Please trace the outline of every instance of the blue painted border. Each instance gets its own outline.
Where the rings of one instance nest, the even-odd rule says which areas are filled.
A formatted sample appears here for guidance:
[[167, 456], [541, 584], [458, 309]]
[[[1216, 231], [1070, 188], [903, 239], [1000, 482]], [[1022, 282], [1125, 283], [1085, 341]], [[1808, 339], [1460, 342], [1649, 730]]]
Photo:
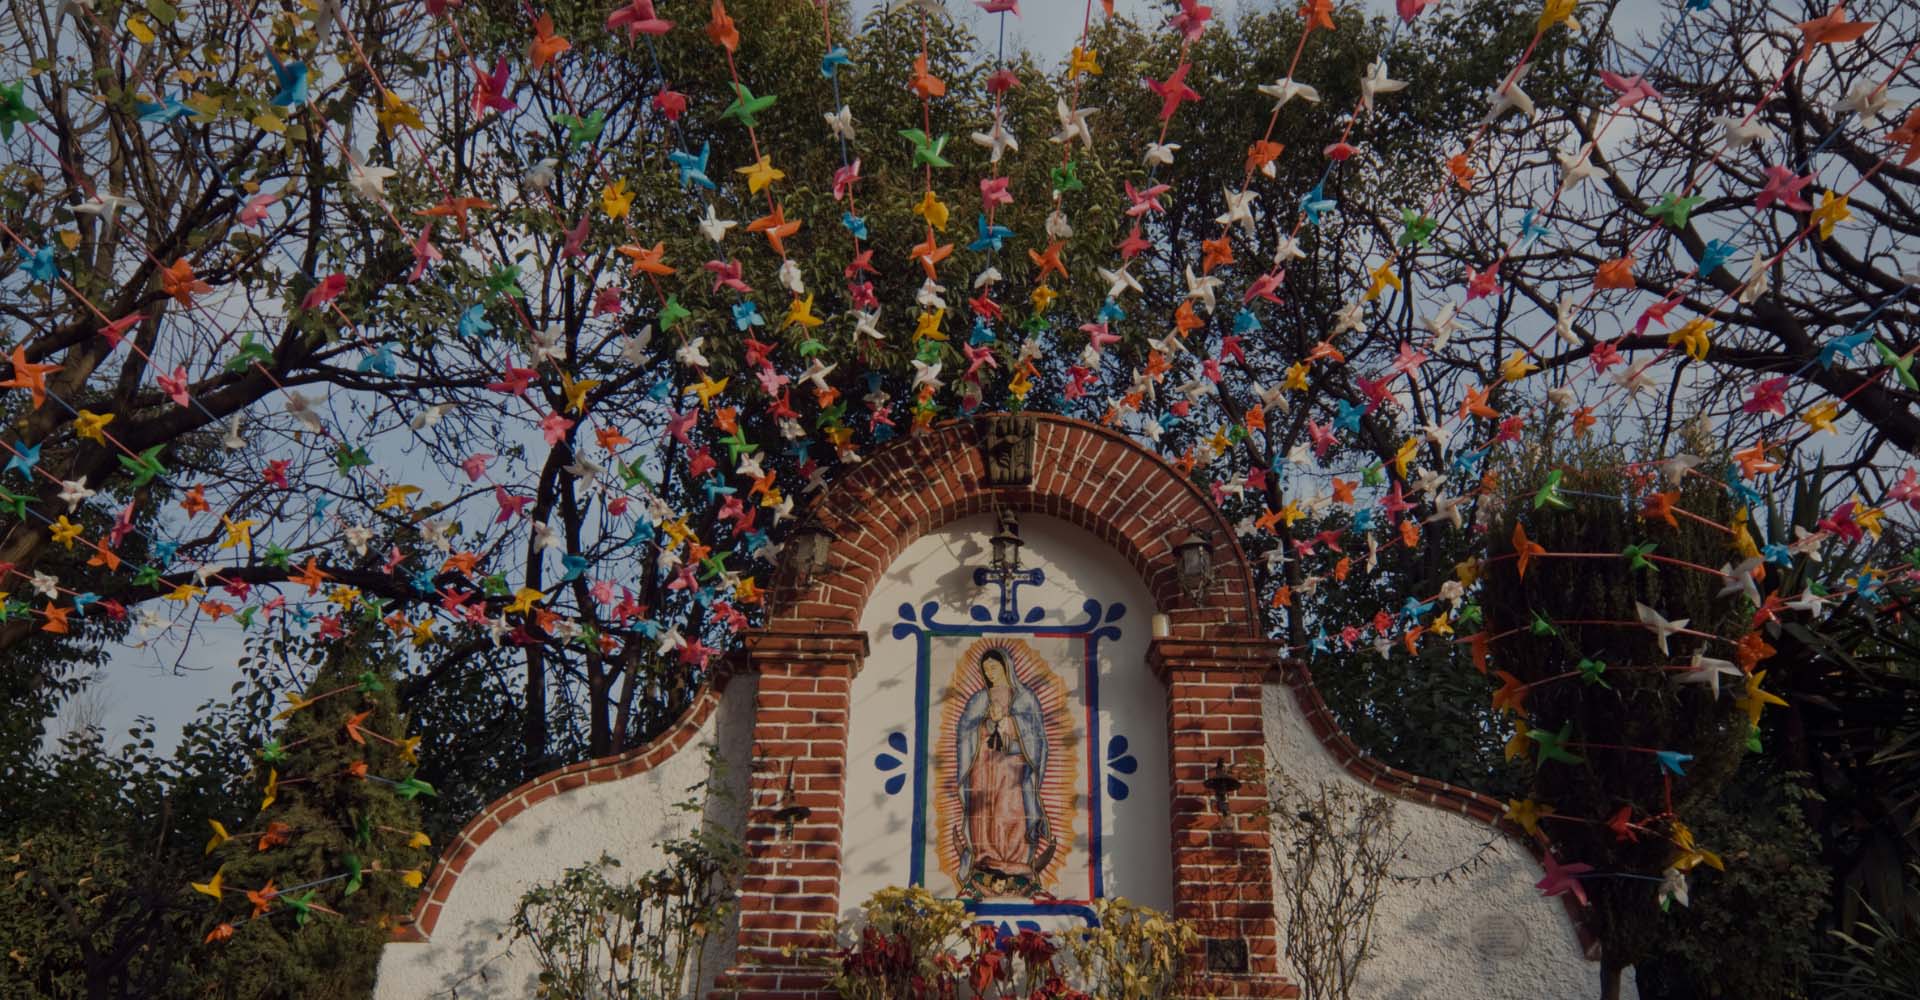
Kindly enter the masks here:
[[[925, 886], [925, 827], [931, 763], [929, 744], [931, 689], [930, 639], [935, 636], [973, 637], [990, 635], [1079, 638], [1084, 639], [1083, 685], [1086, 719], [1085, 755], [1087, 764], [1090, 821], [1088, 833], [1092, 899], [1104, 898], [1104, 858], [1102, 853], [1103, 767], [1100, 755], [1098, 642], [1103, 639], [1118, 641], [1123, 631], [1116, 624], [1127, 612], [1123, 603], [1106, 604], [1089, 598], [1082, 605], [1085, 621], [1050, 626], [1033, 622], [1016, 625], [940, 622], [938, 602], [926, 602], [918, 608], [903, 602], [891, 634], [894, 639], [915, 639], [914, 785], [911, 829], [910, 880], [913, 886]], [[985, 916], [1077, 915], [1093, 923], [1092, 909], [1083, 902], [1012, 903], [968, 901], [968, 911]], [[976, 620], [983, 618], [985, 607], [977, 606], [970, 612]]]

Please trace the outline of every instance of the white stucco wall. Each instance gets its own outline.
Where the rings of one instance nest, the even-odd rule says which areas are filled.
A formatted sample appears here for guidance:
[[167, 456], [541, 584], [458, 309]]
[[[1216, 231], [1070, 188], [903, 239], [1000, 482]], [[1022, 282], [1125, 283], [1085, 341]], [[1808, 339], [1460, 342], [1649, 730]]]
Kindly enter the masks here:
[[[1558, 899], [1543, 898], [1533, 885], [1544, 872], [1522, 845], [1475, 820], [1411, 802], [1398, 801], [1395, 812], [1396, 834], [1405, 837], [1404, 856], [1394, 867], [1395, 874], [1414, 876], [1449, 870], [1477, 854], [1492, 839], [1483, 863], [1445, 883], [1391, 883], [1377, 913], [1374, 953], [1363, 967], [1358, 996], [1375, 1000], [1586, 1000], [1599, 996], [1599, 964], [1584, 959], [1574, 927]], [[1339, 781], [1366, 792], [1373, 790], [1342, 768], [1317, 741], [1291, 690], [1277, 683], [1264, 687], [1264, 722], [1269, 760], [1306, 789], [1322, 781]], [[1505, 949], [1482, 948], [1493, 925], [1503, 925], [1508, 936]], [[1629, 980], [1624, 996], [1638, 996]], [[1278, 864], [1285, 847], [1276, 845]]]
[[[727, 792], [705, 797], [705, 818], [738, 832], [743, 825], [752, 730], [753, 677], [735, 678], [693, 740], [659, 766], [635, 777], [573, 789], [536, 803], [499, 828], [479, 847], [455, 882], [429, 943], [391, 943], [383, 951], [375, 993], [377, 1000], [420, 1000], [427, 997], [522, 998], [533, 995], [537, 964], [527, 947], [511, 948], [510, 922], [522, 893], [534, 884], [556, 880], [565, 869], [595, 861], [605, 852], [622, 863], [610, 877], [637, 876], [658, 866], [665, 860], [659, 844], [692, 830], [701, 815], [673, 807], [690, 798], [690, 789], [708, 779], [708, 748], [717, 746], [726, 765], [721, 781]], [[733, 951], [733, 927], [712, 940], [698, 972], [702, 992]]]
[[[734, 678], [719, 706], [682, 751], [644, 775], [563, 793], [531, 806], [495, 832], [470, 860], [451, 891], [429, 943], [392, 943], [383, 954], [376, 994], [380, 999], [529, 997], [537, 969], [527, 949], [509, 950], [508, 924], [523, 890], [604, 853], [620, 858], [625, 874], [642, 874], [663, 861], [658, 843], [687, 831], [699, 817], [671, 808], [708, 777], [706, 749], [717, 745], [728, 768], [720, 784], [731, 791], [706, 800], [705, 817], [736, 831], [742, 829], [751, 749], [754, 677]], [[1419, 874], [1451, 869], [1494, 840], [1483, 864], [1445, 884], [1393, 884], [1381, 908], [1376, 949], [1357, 995], [1370, 1000], [1584, 1000], [1598, 995], [1598, 965], [1585, 959], [1560, 901], [1542, 898], [1533, 887], [1542, 870], [1521, 845], [1470, 819], [1408, 802], [1397, 804], [1397, 825], [1407, 839], [1397, 872]], [[1126, 802], [1102, 801], [1106, 842], [1101, 863], [1108, 893], [1171, 909], [1164, 688], [1145, 667], [1153, 600], [1125, 560], [1098, 539], [1065, 522], [1029, 514], [1022, 519], [1025, 565], [1045, 570], [1046, 583], [1020, 590], [1022, 608], [1043, 607], [1050, 622], [1079, 621], [1085, 598], [1126, 604], [1121, 639], [1100, 644], [1100, 742], [1123, 732], [1138, 766], [1125, 777], [1132, 791]], [[984, 563], [991, 518], [958, 521], [916, 540], [889, 567], [860, 619], [872, 651], [852, 690], [841, 911], [850, 914], [875, 888], [906, 882], [907, 796], [887, 794], [876, 758], [912, 713], [913, 642], [892, 637], [901, 604], [941, 603], [943, 620], [963, 619], [970, 604], [994, 602], [996, 592], [972, 585], [971, 567]], [[1330, 779], [1365, 789], [1321, 747], [1289, 689], [1276, 684], [1263, 689], [1268, 759], [1304, 785]], [[700, 964], [698, 994], [731, 962], [735, 929], [730, 921], [714, 938]], [[1511, 955], [1494, 957], [1482, 945], [1490, 921], [1507, 925]]]

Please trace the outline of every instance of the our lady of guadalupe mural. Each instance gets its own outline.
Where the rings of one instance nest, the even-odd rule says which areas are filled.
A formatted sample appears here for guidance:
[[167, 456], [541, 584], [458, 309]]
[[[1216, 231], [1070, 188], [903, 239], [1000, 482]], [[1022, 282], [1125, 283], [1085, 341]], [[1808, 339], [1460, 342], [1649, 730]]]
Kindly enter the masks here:
[[1009, 898], [1046, 900], [1054, 897], [1075, 825], [1078, 762], [1079, 736], [1075, 731], [1067, 686], [1038, 652], [1025, 640], [992, 636], [969, 643], [954, 662], [952, 679], [940, 706], [941, 734], [934, 769], [939, 863], [962, 897], [978, 899]]
[[995, 647], [982, 654], [976, 668], [983, 686], [968, 697], [957, 724], [954, 778], [961, 804], [961, 821], [954, 837], [959, 841], [960, 892], [968, 896], [1036, 896], [1042, 891], [1038, 874], [1044, 872], [1058, 848], [1038, 791], [1047, 772], [1049, 748], [1040, 701], [1020, 682], [1005, 651]]

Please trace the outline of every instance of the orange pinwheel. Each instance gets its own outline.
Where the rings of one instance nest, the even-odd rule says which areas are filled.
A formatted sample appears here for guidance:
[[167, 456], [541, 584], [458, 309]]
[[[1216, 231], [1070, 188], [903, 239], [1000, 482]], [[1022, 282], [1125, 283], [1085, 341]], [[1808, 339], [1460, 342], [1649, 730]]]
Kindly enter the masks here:
[[365, 745], [365, 736], [361, 729], [368, 717], [372, 714], [372, 710], [365, 710], [351, 716], [343, 725], [348, 738], [357, 744]]
[[50, 600], [43, 612], [45, 620], [42, 626], [42, 631], [57, 634], [65, 634], [70, 631], [67, 618], [74, 608], [69, 607], [64, 608], [54, 606]]
[[1488, 661], [1491, 640], [1483, 630], [1468, 637], [1471, 661], [1476, 670], [1483, 675], [1487, 673]]
[[1796, 24], [1797, 29], [1803, 36], [1804, 42], [1800, 58], [1805, 59], [1811, 55], [1816, 46], [1842, 44], [1859, 39], [1875, 26], [1876, 22], [1851, 22], [1846, 20], [1844, 3], [1838, 3], [1825, 16]]
[[1594, 280], [1594, 287], [1599, 290], [1622, 289], [1633, 289], [1636, 284], [1632, 271], [1634, 260], [1631, 254], [1602, 263], [1597, 269]]
[[751, 220], [745, 228], [748, 233], [764, 233], [775, 253], [785, 257], [783, 239], [797, 233], [802, 226], [799, 220], [789, 221], [784, 218], [784, 205], [775, 204], [769, 214]]
[[1896, 144], [1905, 146], [1901, 162], [1903, 166], [1909, 166], [1920, 160], [1920, 105], [1908, 111], [1907, 116], [1901, 125], [1888, 133], [1887, 138]]
[[555, 34], [551, 15], [543, 12], [535, 23], [535, 37], [529, 47], [529, 57], [535, 71], [542, 69], [555, 58], [570, 49], [570, 44], [566, 39]]
[[59, 365], [32, 363], [27, 360], [22, 347], [16, 345], [11, 352], [10, 359], [13, 371], [12, 377], [0, 384], [4, 388], [24, 388], [29, 390], [34, 408], [38, 409], [46, 398], [45, 375], [61, 370]]
[[711, 10], [711, 21], [705, 30], [711, 40], [731, 54], [737, 51], [740, 37], [734, 21], [727, 13], [722, 0], [713, 0]]
[[245, 894], [248, 900], [253, 906], [251, 917], [257, 918], [269, 911], [277, 893], [270, 878], [265, 885], [257, 890], [247, 890]]
[[1335, 25], [1332, 19], [1333, 7], [1332, 0], [1307, 0], [1299, 7], [1299, 14], [1306, 23], [1306, 30], [1309, 32], [1317, 28], [1335, 30]]
[[622, 245], [616, 249], [632, 261], [630, 273], [637, 274], [642, 272], [653, 275], [664, 276], [676, 273], [674, 268], [664, 262], [664, 241], [659, 241], [651, 248], [646, 248], [635, 245]]
[[317, 557], [310, 557], [307, 563], [299, 573], [289, 576], [289, 582], [302, 584], [308, 588], [309, 594], [317, 591], [325, 580], [329, 579], [331, 575], [317, 567]]
[[1475, 387], [1466, 391], [1465, 397], [1456, 412], [1456, 419], [1462, 419], [1470, 414], [1478, 418], [1491, 419], [1499, 416], [1499, 412], [1490, 407], [1487, 403], [1491, 391], [1483, 387]]
[[1284, 145], [1270, 140], [1258, 140], [1250, 147], [1247, 155], [1245, 169], [1249, 172], [1256, 170], [1276, 161], [1284, 150]]
[[1176, 332], [1182, 336], [1205, 325], [1195, 310], [1191, 300], [1183, 300], [1176, 309], [1174, 320]]
[[1464, 191], [1470, 191], [1477, 171], [1468, 161], [1467, 152], [1463, 151], [1449, 158], [1446, 162], [1447, 169], [1458, 186]]
[[1217, 267], [1233, 263], [1234, 258], [1229, 237], [1223, 235], [1217, 239], [1204, 240], [1202, 244], [1203, 254], [1203, 275], [1209, 273]]
[[909, 249], [909, 257], [921, 264], [929, 279], [937, 278], [936, 268], [938, 264], [950, 256], [953, 250], [953, 244], [937, 244], [933, 233], [930, 229], [925, 240]]
[[1044, 253], [1029, 249], [1029, 256], [1033, 263], [1040, 269], [1036, 281], [1044, 282], [1049, 273], [1057, 271], [1065, 280], [1067, 273], [1061, 254], [1064, 244], [1060, 241], [1053, 241]]
[[1544, 546], [1530, 540], [1526, 534], [1523, 523], [1516, 521], [1511, 540], [1517, 555], [1517, 575], [1523, 579], [1532, 560], [1545, 555], [1546, 551]]
[[910, 82], [911, 89], [923, 99], [932, 99], [946, 95], [947, 87], [944, 81], [930, 73], [928, 65], [928, 56], [924, 52], [915, 58], [914, 73]]
[[1642, 519], [1663, 521], [1670, 527], [1678, 528], [1677, 521], [1674, 515], [1674, 506], [1679, 497], [1678, 492], [1651, 493], [1644, 502], [1639, 514]]
[[467, 196], [455, 197], [449, 196], [430, 208], [416, 211], [416, 215], [424, 217], [455, 219], [463, 240], [470, 239], [470, 229], [468, 219], [468, 211], [489, 210], [495, 207], [493, 203], [476, 197]]
[[1526, 685], [1516, 676], [1504, 670], [1495, 671], [1495, 675], [1502, 680], [1501, 687], [1493, 693], [1493, 708], [1497, 711], [1508, 711], [1518, 714], [1524, 710], [1524, 704], [1528, 691]]
[[185, 257], [177, 259], [173, 264], [160, 268], [160, 278], [163, 291], [182, 306], [191, 306], [195, 295], [213, 291], [211, 286], [195, 277], [192, 265]]

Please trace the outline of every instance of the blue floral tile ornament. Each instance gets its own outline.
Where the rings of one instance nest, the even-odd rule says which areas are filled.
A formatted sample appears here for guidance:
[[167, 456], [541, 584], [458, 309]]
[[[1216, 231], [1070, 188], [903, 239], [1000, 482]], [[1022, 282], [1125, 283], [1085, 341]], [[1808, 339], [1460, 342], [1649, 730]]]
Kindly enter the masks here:
[[1119, 775], [1130, 775], [1136, 772], [1138, 767], [1137, 759], [1129, 752], [1129, 743], [1125, 736], [1115, 734], [1109, 741], [1107, 747], [1107, 762], [1106, 789], [1109, 796], [1116, 801], [1123, 801], [1129, 796], [1129, 787]]
[[894, 796], [901, 792], [906, 782], [905, 760], [909, 747], [907, 738], [903, 732], [896, 731], [888, 734], [886, 743], [895, 753], [883, 752], [874, 757], [874, 765], [878, 771], [889, 774], [882, 785], [887, 796]]

